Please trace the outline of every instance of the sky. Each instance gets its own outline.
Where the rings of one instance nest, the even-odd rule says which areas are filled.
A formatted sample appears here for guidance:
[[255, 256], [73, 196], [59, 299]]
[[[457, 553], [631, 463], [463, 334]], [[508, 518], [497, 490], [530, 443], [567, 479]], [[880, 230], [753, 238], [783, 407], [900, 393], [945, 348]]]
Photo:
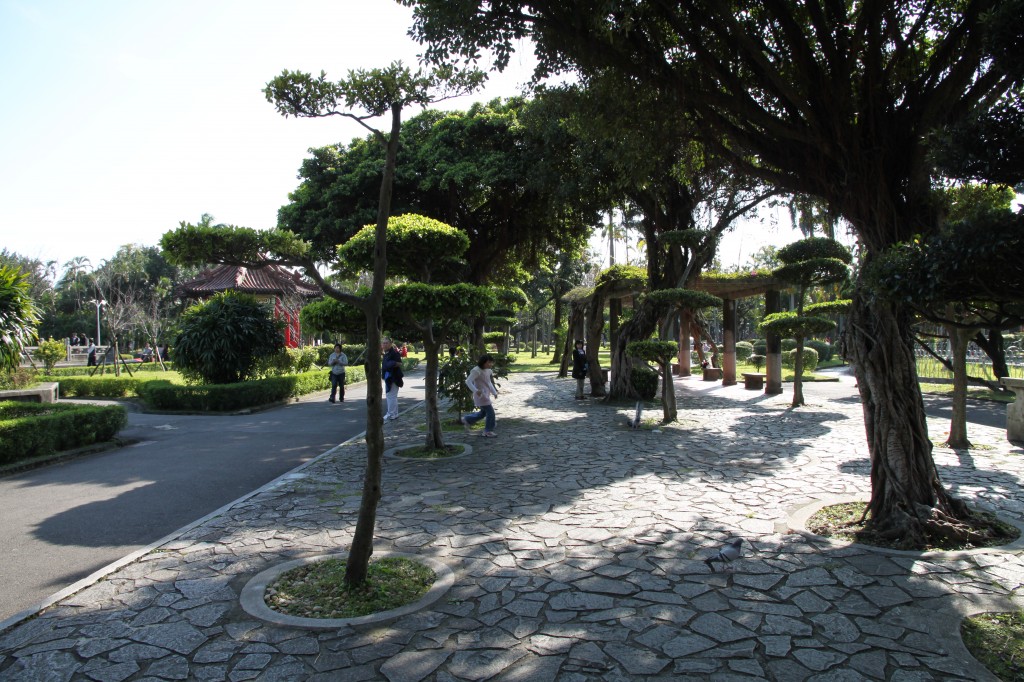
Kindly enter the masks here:
[[[381, 68], [397, 60], [416, 66], [421, 47], [407, 36], [412, 11], [390, 0], [179, 0], [173, 3], [118, 0], [0, 0], [0, 83], [8, 103], [0, 112], [0, 248], [61, 265], [75, 257], [86, 256], [95, 268], [124, 244], [156, 245], [164, 232], [211, 213], [217, 222], [264, 229], [275, 227], [277, 211], [298, 184], [297, 171], [309, 149], [366, 136], [366, 130], [346, 118], [287, 119], [278, 114], [261, 92], [267, 82], [285, 69], [327, 74], [332, 81], [345, 77], [350, 69]], [[521, 50], [506, 73], [493, 75], [484, 91], [440, 104], [445, 109], [467, 109], [472, 102], [518, 94], [533, 65], [528, 50]], [[790, 229], [751, 224], [722, 242], [722, 263], [741, 262], [764, 243], [793, 241]]]

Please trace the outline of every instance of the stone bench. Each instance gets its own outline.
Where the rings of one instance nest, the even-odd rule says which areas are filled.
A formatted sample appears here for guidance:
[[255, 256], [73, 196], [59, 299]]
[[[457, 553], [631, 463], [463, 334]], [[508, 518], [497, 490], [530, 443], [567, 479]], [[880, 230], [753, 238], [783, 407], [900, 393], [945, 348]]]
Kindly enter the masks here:
[[1004, 387], [1014, 392], [1016, 401], [1007, 405], [1007, 439], [1011, 441], [1020, 442], [1024, 441], [1024, 379], [1004, 377], [1000, 380]]
[[25, 402], [52, 403], [57, 402], [59, 382], [44, 382], [35, 387], [0, 391], [0, 401], [9, 400]]
[[723, 377], [723, 370], [720, 368], [709, 367], [703, 369], [703, 381], [721, 381]]
[[742, 375], [744, 379], [744, 387], [748, 390], [759, 390], [763, 389], [766, 375], [762, 373], [743, 373]]

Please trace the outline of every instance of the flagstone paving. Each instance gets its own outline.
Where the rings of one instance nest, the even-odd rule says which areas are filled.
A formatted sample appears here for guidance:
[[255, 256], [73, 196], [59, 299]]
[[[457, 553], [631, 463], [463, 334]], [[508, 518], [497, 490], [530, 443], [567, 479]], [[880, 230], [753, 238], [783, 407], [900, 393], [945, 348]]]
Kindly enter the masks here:
[[[573, 400], [574, 382], [520, 373], [505, 382], [498, 404], [498, 439], [472, 438], [473, 454], [453, 461], [385, 461], [384, 494], [378, 513], [376, 548], [437, 557], [455, 570], [455, 585], [445, 598], [424, 610], [388, 623], [317, 632], [256, 621], [239, 607], [239, 594], [248, 579], [271, 565], [301, 557], [345, 550], [355, 525], [365, 453], [361, 442], [347, 445], [0, 635], [0, 680], [386, 680], [394, 682], [477, 680], [853, 680], [994, 680], [966, 651], [955, 634], [961, 613], [1007, 606], [1022, 590], [1024, 566], [1020, 551], [989, 550], [957, 555], [892, 555], [826, 543], [786, 529], [790, 512], [806, 501], [831, 495], [867, 495], [869, 484], [862, 413], [853, 391], [834, 390], [827, 400], [808, 387], [809, 406], [790, 411], [788, 395], [768, 397], [735, 387], [708, 390], [694, 379], [677, 379], [681, 420], [670, 427], [632, 431], [624, 424], [631, 409]], [[941, 477], [954, 492], [980, 507], [1024, 521], [1024, 453], [996, 429], [971, 426], [971, 453], [935, 449]], [[385, 428], [389, 447], [422, 439], [419, 407]], [[702, 561], [731, 536], [745, 538], [743, 558], [714, 574]], [[932, 421], [933, 439], [949, 425]]]

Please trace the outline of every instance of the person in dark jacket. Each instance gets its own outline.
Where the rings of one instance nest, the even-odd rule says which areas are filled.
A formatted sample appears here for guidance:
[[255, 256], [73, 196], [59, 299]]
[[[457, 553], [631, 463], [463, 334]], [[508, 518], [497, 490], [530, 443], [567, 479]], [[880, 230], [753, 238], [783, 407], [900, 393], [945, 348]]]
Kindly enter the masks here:
[[572, 355], [572, 370], [571, 375], [577, 382], [577, 386], [575, 399], [580, 400], [585, 399], [584, 390], [584, 382], [587, 376], [588, 368], [587, 357], [584, 348], [584, 342], [581, 340], [577, 340]]
[[381, 370], [386, 389], [386, 402], [387, 408], [384, 421], [393, 421], [398, 419], [398, 393], [403, 384], [402, 361], [400, 353], [394, 346], [390, 338], [385, 337], [382, 341], [382, 361]]

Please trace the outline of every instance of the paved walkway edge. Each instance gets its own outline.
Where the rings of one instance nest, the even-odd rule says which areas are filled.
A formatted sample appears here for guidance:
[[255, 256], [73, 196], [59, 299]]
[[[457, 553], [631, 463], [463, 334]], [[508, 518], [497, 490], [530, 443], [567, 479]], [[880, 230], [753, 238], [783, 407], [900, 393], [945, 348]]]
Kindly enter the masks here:
[[[131, 563], [150, 552], [178, 539], [187, 532], [220, 515], [239, 504], [265, 491], [275, 487], [284, 481], [293, 477], [352, 442], [364, 437], [367, 432], [363, 431], [304, 463], [198, 519], [96, 571], [88, 576], [53, 594], [36, 604], [27, 608], [0, 622], [0, 635], [52, 605], [96, 583], [106, 576]], [[424, 401], [420, 401], [399, 413], [403, 414], [419, 407]]]

